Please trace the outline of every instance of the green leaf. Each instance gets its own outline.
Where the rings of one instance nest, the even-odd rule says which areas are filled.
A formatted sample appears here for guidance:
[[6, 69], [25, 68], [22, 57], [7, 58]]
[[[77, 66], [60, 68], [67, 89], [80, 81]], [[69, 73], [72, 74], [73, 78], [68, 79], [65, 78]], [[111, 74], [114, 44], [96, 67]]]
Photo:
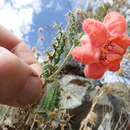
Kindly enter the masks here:
[[46, 94], [43, 98], [40, 103], [40, 111], [44, 111], [49, 112], [53, 111], [55, 108], [58, 108], [59, 104], [60, 91], [61, 91], [60, 87], [60, 83], [57, 81], [53, 81], [55, 82], [51, 83], [51, 85], [48, 89], [47, 93]]

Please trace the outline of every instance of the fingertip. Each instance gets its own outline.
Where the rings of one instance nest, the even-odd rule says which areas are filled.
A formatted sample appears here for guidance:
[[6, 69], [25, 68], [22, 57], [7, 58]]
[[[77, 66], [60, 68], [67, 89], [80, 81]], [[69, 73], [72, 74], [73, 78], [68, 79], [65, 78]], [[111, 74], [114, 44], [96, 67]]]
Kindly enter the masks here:
[[19, 96], [18, 97], [17, 101], [20, 106], [23, 106], [35, 103], [36, 101], [37, 103], [38, 99], [39, 101], [42, 95], [42, 82], [40, 78], [39, 77], [31, 76], [27, 79], [27, 80], [25, 85], [22, 91], [21, 91]]
[[40, 76], [42, 72], [42, 68], [40, 64], [36, 63], [32, 64], [29, 66]]

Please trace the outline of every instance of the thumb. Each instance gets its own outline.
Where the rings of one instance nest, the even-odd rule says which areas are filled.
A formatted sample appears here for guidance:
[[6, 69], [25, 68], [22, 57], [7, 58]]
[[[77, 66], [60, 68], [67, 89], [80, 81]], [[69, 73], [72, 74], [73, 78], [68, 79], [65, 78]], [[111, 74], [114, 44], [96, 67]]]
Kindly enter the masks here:
[[33, 103], [40, 99], [42, 91], [42, 83], [39, 77], [35, 71], [33, 71], [32, 67], [31, 67], [21, 60], [15, 55], [6, 49], [2, 47], [0, 47], [0, 62], [1, 60], [0, 67], [0, 103], [3, 104], [14, 106], [22, 106]]

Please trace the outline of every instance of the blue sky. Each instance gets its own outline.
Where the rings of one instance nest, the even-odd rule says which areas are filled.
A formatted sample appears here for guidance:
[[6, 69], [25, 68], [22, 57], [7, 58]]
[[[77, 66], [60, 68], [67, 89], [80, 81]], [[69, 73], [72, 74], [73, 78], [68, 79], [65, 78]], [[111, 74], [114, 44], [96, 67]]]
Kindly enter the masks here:
[[[71, 2], [68, 0], [0, 0], [0, 18], [1, 16], [0, 24], [1, 24], [11, 31], [17, 36], [24, 40], [30, 47], [35, 46], [37, 46], [39, 50], [46, 49], [49, 47], [49, 43], [52, 41], [54, 36], [55, 36], [56, 30], [49, 27], [56, 23], [61, 24], [65, 26], [66, 24], [65, 15], [68, 11], [72, 9]], [[37, 40], [38, 42], [39, 33], [36, 31], [41, 27], [44, 29], [43, 34], [45, 38], [44, 43], [40, 43], [38, 44]]]
[[[63, 3], [62, 0], [53, 0], [53, 2], [42, 2], [42, 11], [38, 14], [34, 16], [34, 23], [35, 23], [32, 27], [35, 31], [29, 33], [26, 35], [29, 35], [29, 42], [34, 46], [36, 44], [38, 36], [39, 36], [37, 30], [40, 27], [42, 27], [44, 31], [43, 30], [43, 34], [45, 38], [45, 39], [43, 43], [43, 48], [46, 49], [49, 47], [49, 42], [50, 44], [52, 40], [55, 35], [56, 31], [53, 27], [52, 29], [51, 26], [56, 23], [61, 24], [65, 26], [66, 24], [65, 14], [72, 9], [71, 4], [66, 0], [65, 1], [67, 2]], [[41, 45], [37, 46], [40, 50], [42, 45], [41, 46], [39, 46]], [[55, 3], [57, 4], [54, 4]]]
[[[0, 0], [0, 19], [1, 17], [0, 24], [1, 24], [11, 31], [16, 35], [25, 41], [30, 47], [35, 46], [41, 51], [46, 49], [50, 47], [50, 44], [54, 37], [56, 32], [57, 31], [47, 26], [51, 26], [56, 23], [61, 24], [65, 26], [66, 25], [65, 14], [69, 11], [78, 8], [80, 8], [84, 10], [91, 6], [93, 9], [98, 6], [96, 1], [98, 1], [98, 3], [104, 3], [104, 1], [108, 2], [110, 1], [112, 2], [114, 0]], [[44, 31], [43, 32], [45, 39], [43, 43], [37, 43], [39, 35], [38, 31], [36, 30], [41, 27], [42, 27]]]
[[[49, 44], [53, 39], [54, 35], [55, 37], [56, 30], [49, 28], [48, 25], [51, 26], [56, 23], [61, 24], [65, 26], [66, 25], [65, 14], [69, 11], [75, 8], [81, 7], [82, 8], [86, 8], [88, 5], [88, 1], [90, 0], [0, 0], [0, 18], [1, 16], [0, 24], [1, 24], [11, 31], [16, 35], [22, 39], [31, 47], [36, 45], [37, 46], [39, 50], [46, 49], [50, 46]], [[43, 32], [45, 39], [43, 43], [37, 43], [39, 34], [38, 34], [37, 30], [41, 27], [42, 27], [44, 31]]]

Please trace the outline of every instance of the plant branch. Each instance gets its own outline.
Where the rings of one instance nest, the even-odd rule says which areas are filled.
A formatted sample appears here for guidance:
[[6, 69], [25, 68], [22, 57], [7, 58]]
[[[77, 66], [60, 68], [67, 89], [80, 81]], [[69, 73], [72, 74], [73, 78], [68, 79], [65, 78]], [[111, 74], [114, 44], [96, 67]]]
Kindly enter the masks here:
[[65, 65], [68, 61], [70, 58], [70, 54], [73, 48], [76, 47], [74, 45], [74, 43], [69, 51], [69, 53], [68, 53], [60, 67], [50, 76], [46, 79], [49, 80], [53, 79], [62, 69], [63, 69]]

